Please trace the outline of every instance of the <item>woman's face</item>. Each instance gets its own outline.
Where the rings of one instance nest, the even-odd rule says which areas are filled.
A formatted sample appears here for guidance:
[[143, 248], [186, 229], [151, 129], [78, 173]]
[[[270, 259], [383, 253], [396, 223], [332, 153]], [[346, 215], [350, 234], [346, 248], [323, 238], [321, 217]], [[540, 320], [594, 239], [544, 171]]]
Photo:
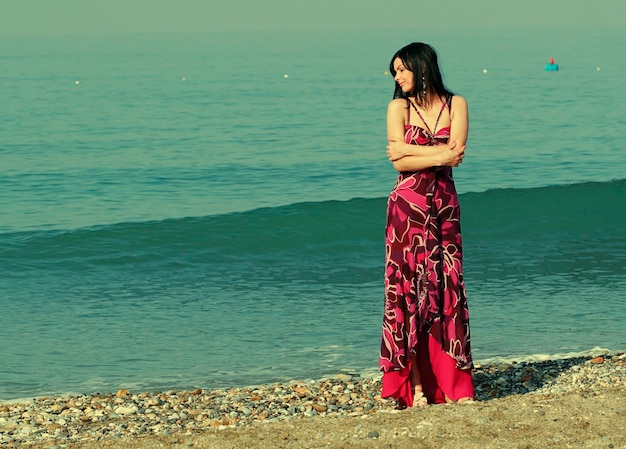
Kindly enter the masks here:
[[407, 93], [415, 91], [415, 85], [414, 76], [413, 72], [406, 68], [400, 58], [395, 58], [393, 65], [396, 72], [394, 79], [398, 84], [402, 90], [402, 91]]

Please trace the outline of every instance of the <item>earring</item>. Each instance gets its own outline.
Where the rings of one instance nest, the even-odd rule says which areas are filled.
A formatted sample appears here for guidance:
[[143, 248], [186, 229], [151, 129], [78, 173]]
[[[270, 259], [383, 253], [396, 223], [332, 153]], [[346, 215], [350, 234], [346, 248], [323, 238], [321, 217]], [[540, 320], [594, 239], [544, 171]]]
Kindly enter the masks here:
[[426, 94], [426, 84], [424, 74], [422, 77], [422, 100], [425, 100]]

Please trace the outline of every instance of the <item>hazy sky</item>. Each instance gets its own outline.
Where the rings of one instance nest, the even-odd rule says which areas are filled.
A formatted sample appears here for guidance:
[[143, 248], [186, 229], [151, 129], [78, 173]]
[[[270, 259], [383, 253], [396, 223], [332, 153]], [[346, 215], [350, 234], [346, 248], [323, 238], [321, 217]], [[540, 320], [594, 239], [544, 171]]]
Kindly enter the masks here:
[[569, 26], [626, 26], [626, 0], [428, 0], [398, 1], [372, 0], [0, 0], [0, 34], [29, 34], [149, 32], [197, 32], [227, 30], [336, 29], [382, 29], [420, 27], [501, 27], [555, 24]]

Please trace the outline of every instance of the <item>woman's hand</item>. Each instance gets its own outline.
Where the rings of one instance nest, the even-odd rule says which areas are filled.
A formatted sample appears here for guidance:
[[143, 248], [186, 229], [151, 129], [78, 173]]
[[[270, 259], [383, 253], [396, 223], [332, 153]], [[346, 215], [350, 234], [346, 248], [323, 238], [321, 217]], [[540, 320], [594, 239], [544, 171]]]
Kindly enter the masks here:
[[402, 138], [398, 137], [388, 137], [388, 144], [386, 148], [387, 155], [397, 171], [417, 171], [442, 166], [456, 167], [461, 163], [465, 155], [465, 145], [455, 141], [445, 144], [430, 146], [423, 146], [411, 144], [406, 144]]
[[406, 144], [403, 139], [398, 138], [394, 137], [388, 137], [388, 144], [386, 147], [388, 159], [392, 162], [398, 160], [408, 155]]
[[466, 145], [458, 145], [456, 141], [452, 141], [447, 145], [448, 149], [443, 153], [444, 160], [442, 165], [446, 166], [455, 167], [462, 163], [465, 153]]

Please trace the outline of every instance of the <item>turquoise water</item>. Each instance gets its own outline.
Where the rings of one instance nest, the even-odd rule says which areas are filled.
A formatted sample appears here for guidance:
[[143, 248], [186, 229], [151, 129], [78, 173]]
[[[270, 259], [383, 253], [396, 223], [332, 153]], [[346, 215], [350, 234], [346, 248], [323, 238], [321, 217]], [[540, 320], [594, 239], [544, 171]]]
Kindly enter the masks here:
[[[617, 48], [624, 31], [611, 29], [597, 33], [463, 31], [459, 37], [441, 33], [299, 33], [105, 36], [13, 39], [0, 43], [3, 140], [0, 151], [0, 399], [56, 393], [249, 385], [281, 379], [317, 377], [341, 371], [368, 371], [376, 368], [382, 308], [383, 229], [386, 197], [396, 177], [384, 156], [384, 115], [392, 90], [392, 79], [385, 75], [390, 54], [414, 38], [429, 41], [439, 50], [448, 85], [469, 99], [471, 124], [467, 161], [454, 172], [462, 204], [466, 275], [476, 360], [583, 351], [596, 347], [626, 349], [624, 299], [626, 291], [625, 182], [623, 74], [626, 59]], [[555, 74], [542, 71], [548, 57], [554, 56], [562, 69]]]

